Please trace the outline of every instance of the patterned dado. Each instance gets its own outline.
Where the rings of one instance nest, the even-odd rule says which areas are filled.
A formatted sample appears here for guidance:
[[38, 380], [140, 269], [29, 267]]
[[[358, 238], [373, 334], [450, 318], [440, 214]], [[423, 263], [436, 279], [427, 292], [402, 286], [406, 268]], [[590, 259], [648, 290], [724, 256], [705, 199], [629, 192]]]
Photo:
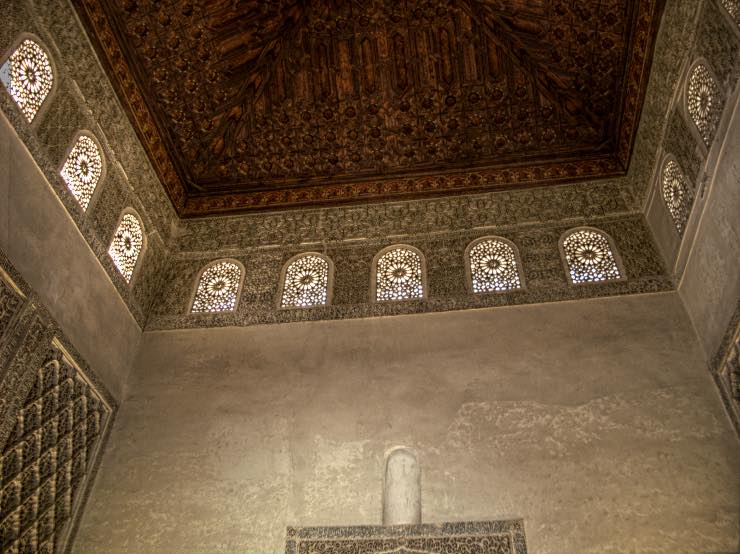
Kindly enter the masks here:
[[510, 554], [527, 554], [523, 520], [502, 520], [500, 521], [387, 526], [325, 527], [288, 528], [285, 553], [290, 554]]
[[51, 553], [68, 551], [116, 410], [116, 403], [65, 337], [60, 329], [32, 292], [0, 251], [0, 363], [0, 552], [40, 552]]

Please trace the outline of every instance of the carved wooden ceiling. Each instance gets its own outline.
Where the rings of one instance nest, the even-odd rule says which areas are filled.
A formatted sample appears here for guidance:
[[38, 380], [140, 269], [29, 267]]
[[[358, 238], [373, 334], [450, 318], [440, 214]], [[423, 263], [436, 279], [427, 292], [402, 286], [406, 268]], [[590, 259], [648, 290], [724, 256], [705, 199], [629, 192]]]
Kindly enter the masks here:
[[155, 167], [181, 216], [340, 203], [542, 184], [623, 174], [627, 167], [644, 94], [663, 0], [74, 0]]

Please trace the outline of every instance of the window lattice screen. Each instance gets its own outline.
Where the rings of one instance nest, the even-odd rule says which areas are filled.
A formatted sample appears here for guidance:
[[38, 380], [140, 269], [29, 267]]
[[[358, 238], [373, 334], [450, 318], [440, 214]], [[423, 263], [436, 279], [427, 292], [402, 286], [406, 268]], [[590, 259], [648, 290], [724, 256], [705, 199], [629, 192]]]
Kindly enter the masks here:
[[699, 63], [693, 70], [688, 83], [688, 110], [706, 145], [710, 147], [722, 115], [723, 105], [719, 86], [706, 66]]
[[571, 279], [574, 284], [590, 282], [599, 282], [620, 279], [621, 273], [608, 239], [604, 234], [598, 231], [587, 229], [582, 229], [570, 233], [565, 239], [562, 244]]
[[0, 69], [0, 79], [3, 83], [29, 122], [33, 120], [52, 88], [54, 78], [48, 56], [42, 47], [31, 39], [25, 39]]
[[329, 263], [324, 259], [315, 255], [304, 255], [291, 263], [288, 267], [285, 274], [281, 304], [284, 307], [305, 307], [327, 304], [328, 291]]

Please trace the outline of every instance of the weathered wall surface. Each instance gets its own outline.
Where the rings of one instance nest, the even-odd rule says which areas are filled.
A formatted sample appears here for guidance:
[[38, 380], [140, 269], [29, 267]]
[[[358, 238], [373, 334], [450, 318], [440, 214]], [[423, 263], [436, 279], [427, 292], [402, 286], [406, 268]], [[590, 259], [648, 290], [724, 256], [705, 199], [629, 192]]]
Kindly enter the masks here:
[[0, 248], [39, 296], [71, 341], [117, 399], [122, 397], [124, 384], [139, 346], [141, 330], [103, 268], [41, 172], [5, 118], [0, 113]]
[[719, 156], [713, 181], [709, 185], [708, 196], [678, 289], [696, 330], [706, 357], [710, 359], [714, 356], [740, 300], [740, 155], [740, 105], [736, 94], [733, 115]]
[[531, 553], [734, 551], [738, 543], [738, 444], [722, 409], [694, 332], [676, 292], [479, 310], [344, 321], [233, 328], [146, 332], [140, 355], [76, 541], [76, 552], [272, 552], [283, 550], [286, 525], [343, 525], [380, 523], [384, 452], [396, 444], [416, 449], [422, 466], [423, 521], [475, 520], [511, 516], [523, 516]]

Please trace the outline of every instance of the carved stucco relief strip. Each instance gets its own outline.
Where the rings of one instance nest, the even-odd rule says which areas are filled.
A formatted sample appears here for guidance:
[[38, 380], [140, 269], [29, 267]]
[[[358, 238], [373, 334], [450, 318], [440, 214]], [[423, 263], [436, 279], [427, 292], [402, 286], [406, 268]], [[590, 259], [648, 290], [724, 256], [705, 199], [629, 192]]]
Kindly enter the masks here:
[[[330, 306], [285, 310], [278, 307], [279, 276], [284, 263], [293, 256], [313, 247], [292, 244], [270, 248], [245, 248], [228, 250], [228, 255], [244, 265], [246, 273], [240, 301], [235, 312], [215, 314], [190, 314], [188, 304], [199, 271], [208, 263], [224, 255], [224, 251], [182, 253], [171, 262], [167, 283], [148, 321], [147, 329], [157, 329], [276, 323], [328, 319], [338, 319], [432, 312], [627, 294], [673, 290], [673, 284], [667, 275], [642, 217], [633, 215], [543, 226], [524, 225], [504, 228], [453, 231], [446, 233], [409, 235], [325, 244], [321, 251], [335, 263], [333, 302]], [[628, 279], [620, 282], [571, 286], [567, 284], [558, 248], [558, 240], [564, 231], [587, 222], [613, 236], [624, 263]], [[470, 241], [491, 233], [502, 236], [514, 242], [520, 250], [526, 286], [524, 290], [504, 293], [474, 294], [466, 286], [464, 251]], [[426, 258], [428, 273], [428, 293], [426, 299], [375, 304], [369, 297], [372, 258], [383, 248], [400, 241], [420, 249]]]
[[463, 522], [411, 525], [380, 526], [320, 527], [288, 527], [286, 535], [286, 554], [304, 554], [314, 551], [324, 552], [331, 551], [340, 554], [378, 554], [388, 552], [439, 552], [443, 554], [458, 554], [464, 552], [480, 552], [492, 550], [504, 554], [526, 554], [527, 550], [524, 528], [524, 521], [520, 519], [511, 520]]

